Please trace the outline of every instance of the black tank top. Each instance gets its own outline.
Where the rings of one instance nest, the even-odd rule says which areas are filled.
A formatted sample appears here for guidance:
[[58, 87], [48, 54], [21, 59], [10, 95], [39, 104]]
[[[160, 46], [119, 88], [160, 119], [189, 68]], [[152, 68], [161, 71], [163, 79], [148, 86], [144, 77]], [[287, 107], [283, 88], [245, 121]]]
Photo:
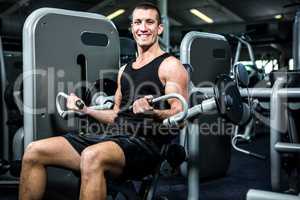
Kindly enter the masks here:
[[162, 63], [164, 59], [171, 55], [167, 53], [164, 53], [153, 60], [149, 63], [138, 69], [133, 69], [132, 64], [134, 62], [130, 62], [125, 68], [122, 74], [121, 79], [121, 91], [122, 95], [121, 108], [126, 108], [133, 104], [135, 100], [142, 97], [146, 95], [152, 95], [156, 97], [166, 94], [164, 92], [164, 86], [159, 78], [158, 72], [160, 64]]
[[[152, 95], [155, 97], [161, 96], [165, 94], [165, 87], [159, 78], [158, 71], [160, 66], [164, 59], [165, 59], [171, 55], [167, 53], [164, 53], [153, 60], [149, 63], [138, 69], [133, 69], [132, 65], [133, 61], [128, 64], [125, 68], [121, 76], [121, 88], [122, 98], [120, 108], [121, 110], [118, 114], [118, 116], [115, 121], [117, 124], [127, 126], [125, 132], [131, 134], [132, 134], [144, 137], [148, 139], [151, 138], [156, 144], [160, 146], [164, 143], [169, 142], [170, 136], [166, 133], [168, 130], [161, 128], [161, 121], [157, 121], [156, 119], [153, 119], [152, 115], [140, 114], [133, 114], [132, 109], [128, 109], [133, 103], [137, 99], [142, 97], [146, 95]], [[153, 105], [155, 109], [166, 109], [170, 106], [165, 102], [160, 102], [157, 104]]]

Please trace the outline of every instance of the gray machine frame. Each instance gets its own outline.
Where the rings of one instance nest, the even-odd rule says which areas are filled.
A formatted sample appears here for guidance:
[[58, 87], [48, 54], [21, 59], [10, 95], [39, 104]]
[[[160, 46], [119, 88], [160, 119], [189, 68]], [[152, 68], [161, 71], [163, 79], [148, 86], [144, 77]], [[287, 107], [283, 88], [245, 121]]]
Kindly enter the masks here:
[[[26, 19], [23, 30], [23, 49], [24, 109], [24, 148], [31, 142], [37, 139], [49, 136], [50, 127], [40, 128], [51, 121], [50, 117], [57, 117], [54, 104], [55, 100], [55, 94], [60, 91], [55, 91], [50, 94], [41, 93], [41, 90], [51, 90], [51, 84], [43, 84], [43, 81], [49, 81], [45, 78], [42, 82], [38, 77], [39, 74], [45, 75], [51, 67], [54, 67], [55, 72], [60, 73], [56, 70], [63, 70], [65, 75], [63, 84], [67, 84], [67, 81], [82, 81], [78, 74], [78, 69], [69, 68], [76, 65], [76, 55], [91, 52], [88, 56], [86, 62], [86, 73], [85, 81], [92, 82], [99, 78], [99, 70], [106, 70], [107, 74], [111, 70], [109, 77], [114, 79], [117, 76], [113, 70], [118, 70], [120, 62], [119, 57], [120, 48], [119, 45], [119, 38], [117, 30], [113, 23], [101, 15], [93, 13], [89, 13], [50, 8], [42, 8], [35, 11]], [[75, 42], [80, 40], [84, 32], [97, 33], [105, 34], [108, 38], [108, 42], [106, 46], [90, 46], [83, 44], [82, 40], [78, 44]], [[74, 56], [74, 60], [68, 63], [60, 62], [59, 53], [69, 56]], [[46, 105], [45, 104], [51, 105], [49, 109], [41, 111], [35, 109]], [[46, 37], [52, 34], [57, 36], [52, 38], [53, 41], [48, 41]], [[57, 33], [66, 35], [64, 39], [60, 39]], [[60, 81], [58, 77], [53, 77], [54, 82]], [[46, 135], [38, 135], [42, 131], [46, 131]], [[69, 53], [68, 50], [67, 44], [73, 52]], [[68, 92], [65, 87], [61, 87], [64, 92]], [[60, 21], [59, 16], [65, 16]], [[54, 56], [53, 60], [51, 60], [50, 56]], [[55, 51], [58, 51], [57, 55]]]
[[0, 35], [0, 74], [1, 82], [0, 84], [1, 88], [0, 92], [1, 90], [1, 111], [2, 109], [1, 116], [1, 120], [2, 136], [1, 138], [3, 139], [2, 144], [3, 158], [5, 159], [9, 159], [9, 136], [8, 127], [6, 123], [8, 119], [7, 112], [7, 110], [4, 99], [4, 94], [7, 84], [6, 72], [4, 58], [4, 52], [3, 48], [2, 39]]
[[[211, 66], [210, 61], [213, 59], [206, 59], [209, 63], [204, 63], [200, 66], [193, 66], [192, 61], [193, 60], [191, 50], [192, 52], [192, 44], [193, 46], [196, 39], [209, 39], [215, 42], [220, 42], [224, 43], [224, 47], [228, 50], [225, 52], [230, 52], [230, 48], [225, 37], [221, 36], [221, 35], [209, 33], [192, 31], [186, 34], [181, 43], [180, 52], [180, 59], [183, 64], [191, 64], [193, 69], [187, 69], [194, 72], [190, 72], [189, 89], [189, 95], [190, 95], [197, 90], [197, 86], [202, 83], [208, 84], [212, 84], [216, 78], [220, 74], [229, 74], [230, 68], [230, 62], [226, 69], [223, 65], [222, 72], [211, 70], [214, 72], [207, 74], [203, 73], [203, 74], [197, 72], [202, 66], [202, 69]], [[188, 195], [187, 199], [192, 200], [198, 200], [200, 195], [200, 190], [199, 192], [200, 184], [200, 170], [198, 165], [194, 163], [198, 156], [199, 158], [200, 148], [200, 129], [198, 123], [188, 123], [188, 126], [182, 130], [180, 137], [180, 144], [184, 146], [187, 144], [187, 153], [188, 151], [190, 165], [187, 171], [187, 163], [183, 163], [181, 167], [182, 174], [187, 175], [188, 177]], [[195, 52], [200, 55], [194, 58], [195, 59], [203, 60], [198, 57], [202, 54], [201, 56], [206, 57], [212, 56], [209, 50], [206, 52]], [[225, 55], [225, 57], [230, 56], [232, 55]], [[206, 46], [206, 43], [201, 45]]]
[[[71, 117], [67, 120], [63, 120], [58, 114], [55, 107], [56, 93], [61, 92], [69, 93], [74, 91], [78, 83], [85, 87], [91, 86], [97, 79], [108, 78], [116, 81], [117, 75], [120, 65], [120, 42], [118, 32], [114, 24], [103, 16], [98, 14], [51, 8], [40, 8], [31, 13], [26, 20], [23, 29], [23, 88], [24, 138], [24, 150], [32, 141], [53, 136], [58, 133], [62, 134], [70, 129], [76, 130], [78, 124], [83, 121], [75, 117]], [[69, 187], [73, 189], [68, 191], [78, 190], [78, 179], [72, 171], [50, 167], [47, 171], [49, 179], [48, 180], [50, 191], [59, 192], [65, 195], [76, 195], [76, 192], [65, 192], [61, 188]], [[21, 144], [23, 140], [13, 139]], [[97, 38], [100, 34], [103, 41]], [[15, 155], [17, 159], [23, 155]]]

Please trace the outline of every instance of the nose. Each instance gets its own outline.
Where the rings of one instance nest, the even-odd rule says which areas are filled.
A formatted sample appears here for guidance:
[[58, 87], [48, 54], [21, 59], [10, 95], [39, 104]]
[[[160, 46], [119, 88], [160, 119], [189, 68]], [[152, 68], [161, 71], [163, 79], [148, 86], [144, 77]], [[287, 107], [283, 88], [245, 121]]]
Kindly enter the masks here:
[[141, 24], [140, 29], [142, 31], [146, 31], [147, 29], [147, 27], [145, 22], [144, 20]]

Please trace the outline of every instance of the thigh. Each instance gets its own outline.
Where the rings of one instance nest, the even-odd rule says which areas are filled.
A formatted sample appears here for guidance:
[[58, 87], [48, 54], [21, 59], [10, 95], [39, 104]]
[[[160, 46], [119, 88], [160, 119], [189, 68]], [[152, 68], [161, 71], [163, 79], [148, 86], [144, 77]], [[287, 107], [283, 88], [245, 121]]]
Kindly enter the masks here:
[[84, 154], [89, 154], [90, 151], [95, 157], [94, 156], [95, 162], [99, 162], [105, 169], [109, 173], [114, 176], [117, 176], [121, 174], [125, 165], [125, 156], [124, 152], [120, 146], [116, 142], [112, 141], [102, 141], [102, 142], [89, 146], [82, 152], [82, 157], [84, 157]]
[[38, 162], [40, 162], [45, 165], [50, 165], [63, 167], [75, 170], [79, 170], [80, 168], [80, 155], [64, 137], [59, 136], [57, 137], [53, 137], [36, 141], [30, 144], [27, 151], [32, 153], [36, 155], [39, 160]]

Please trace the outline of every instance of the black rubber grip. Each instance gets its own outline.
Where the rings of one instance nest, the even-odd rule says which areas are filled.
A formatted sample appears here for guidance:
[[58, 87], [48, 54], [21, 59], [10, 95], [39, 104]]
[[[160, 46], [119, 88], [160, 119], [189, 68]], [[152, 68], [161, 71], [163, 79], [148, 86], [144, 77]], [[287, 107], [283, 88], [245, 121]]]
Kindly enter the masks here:
[[81, 110], [84, 108], [84, 104], [82, 100], [76, 100], [75, 103], [76, 107]]

